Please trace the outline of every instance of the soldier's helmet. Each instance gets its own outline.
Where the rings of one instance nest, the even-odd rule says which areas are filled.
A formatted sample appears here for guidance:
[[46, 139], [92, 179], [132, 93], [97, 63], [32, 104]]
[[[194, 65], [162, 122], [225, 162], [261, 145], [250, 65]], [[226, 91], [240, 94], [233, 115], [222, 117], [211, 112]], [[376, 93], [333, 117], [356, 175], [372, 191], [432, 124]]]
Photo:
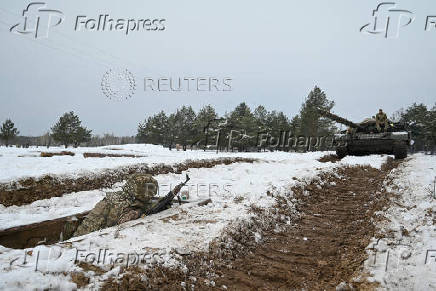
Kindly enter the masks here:
[[126, 183], [123, 187], [123, 192], [133, 198], [138, 199], [142, 201], [147, 201], [157, 194], [158, 187], [158, 183], [151, 175], [143, 174], [135, 174], [129, 178]]

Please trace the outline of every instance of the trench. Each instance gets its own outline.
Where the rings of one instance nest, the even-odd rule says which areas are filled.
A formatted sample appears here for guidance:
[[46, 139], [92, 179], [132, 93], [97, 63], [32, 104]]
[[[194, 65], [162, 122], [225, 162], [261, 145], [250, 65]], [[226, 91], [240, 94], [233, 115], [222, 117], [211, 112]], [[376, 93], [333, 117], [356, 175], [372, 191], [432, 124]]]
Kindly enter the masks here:
[[10, 248], [19, 249], [31, 248], [41, 244], [48, 245], [58, 242], [63, 239], [63, 235], [65, 231], [66, 224], [72, 225], [76, 229], [90, 211], [85, 212], [52, 220], [49, 220], [31, 224], [9, 228], [4, 230], [0, 230], [0, 245]]
[[[75, 231], [90, 211], [86, 211], [84, 212], [59, 218], [10, 228], [2, 230], [0, 230], [0, 245], [8, 248], [19, 249], [32, 248], [38, 245], [49, 245], [72, 238]], [[191, 203], [185, 200], [179, 201], [175, 198], [172, 203]], [[152, 201], [157, 202], [159, 198], [153, 198]], [[207, 199], [198, 203], [208, 203]]]
[[92, 175], [86, 175], [75, 178], [50, 175], [46, 175], [40, 178], [27, 178], [0, 184], [0, 203], [6, 207], [15, 205], [18, 206], [29, 204], [38, 200], [47, 199], [54, 197], [61, 197], [63, 194], [84, 191], [88, 191], [105, 188], [112, 188], [114, 184], [125, 180], [131, 175], [137, 173], [154, 175], [174, 173], [179, 174], [191, 168], [211, 168], [218, 165], [228, 165], [234, 163], [252, 163], [258, 160], [256, 159], [235, 157], [237, 158], [230, 158], [206, 159], [194, 161], [187, 161], [173, 165], [168, 165], [160, 164], [150, 167], [146, 164], [138, 164], [106, 170], [100, 173]]
[[[158, 266], [151, 269], [141, 270], [137, 269], [125, 270], [122, 280], [110, 279], [103, 285], [105, 290], [126, 290], [132, 287], [155, 290], [181, 290], [180, 286], [187, 290], [336, 290], [372, 290], [377, 289], [377, 284], [365, 281], [364, 262], [367, 258], [366, 249], [372, 238], [377, 236], [377, 223], [382, 219], [379, 212], [389, 206], [391, 194], [385, 191], [385, 183], [389, 183], [389, 172], [400, 163], [390, 159], [379, 169], [368, 166], [346, 166], [324, 174], [303, 186], [292, 188], [295, 200], [292, 207], [284, 200], [278, 197], [275, 207], [266, 211], [260, 211], [251, 224], [230, 233], [230, 240], [236, 248], [229, 247], [227, 243], [220, 240], [212, 244], [208, 252], [191, 254], [183, 259], [187, 270], [174, 270]], [[253, 225], [259, 226], [256, 232], [262, 232], [263, 240], [259, 243], [253, 243]], [[279, 218], [283, 215], [291, 217], [291, 223], [285, 223]], [[146, 275], [147, 281], [141, 280]]]
[[[191, 168], [211, 168], [218, 165], [225, 165], [244, 162], [252, 163], [256, 159], [238, 158], [223, 158], [215, 160], [208, 160], [190, 161], [173, 166], [159, 165], [149, 168], [141, 164], [124, 168], [109, 171], [102, 175], [98, 175], [94, 177], [84, 177], [76, 179], [67, 179], [60, 180], [54, 177], [45, 177], [41, 179], [27, 179], [12, 185], [9, 184], [10, 189], [6, 191], [6, 197], [13, 198], [4, 206], [9, 206], [15, 202], [20, 201], [19, 205], [25, 204], [24, 201], [28, 202], [30, 201], [50, 198], [56, 196], [61, 196], [69, 191], [73, 192], [84, 191], [94, 189], [100, 189], [98, 186], [110, 187], [117, 182], [123, 181], [130, 175], [134, 173], [141, 173], [154, 175], [172, 173], [180, 173]], [[71, 238], [74, 232], [89, 212], [89, 211], [64, 217], [16, 227], [0, 230], [0, 245], [10, 248], [18, 249], [31, 248], [41, 244], [48, 245]], [[0, 193], [5, 200], [4, 191]], [[31, 197], [28, 199], [20, 199], [23, 197]], [[181, 203], [187, 203], [187, 201], [181, 201]], [[175, 200], [172, 202], [179, 202]]]

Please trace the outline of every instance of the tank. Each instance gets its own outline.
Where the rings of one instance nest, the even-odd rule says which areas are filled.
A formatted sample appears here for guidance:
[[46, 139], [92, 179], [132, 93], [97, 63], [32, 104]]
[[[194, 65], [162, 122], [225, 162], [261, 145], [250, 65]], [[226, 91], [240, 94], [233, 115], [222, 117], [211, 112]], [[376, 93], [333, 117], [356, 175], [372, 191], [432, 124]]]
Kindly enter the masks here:
[[409, 144], [410, 144], [410, 133], [405, 129], [405, 125], [400, 123], [395, 123], [388, 121], [388, 126], [382, 133], [377, 130], [375, 118], [368, 118], [359, 123], [355, 123], [329, 112], [319, 109], [318, 111], [320, 115], [342, 124], [348, 126], [348, 129], [340, 133], [335, 135], [334, 143], [336, 147], [336, 153], [339, 158], [342, 158], [348, 155], [353, 155], [358, 156], [374, 154], [385, 154], [394, 155], [396, 159], [403, 159], [407, 157]]

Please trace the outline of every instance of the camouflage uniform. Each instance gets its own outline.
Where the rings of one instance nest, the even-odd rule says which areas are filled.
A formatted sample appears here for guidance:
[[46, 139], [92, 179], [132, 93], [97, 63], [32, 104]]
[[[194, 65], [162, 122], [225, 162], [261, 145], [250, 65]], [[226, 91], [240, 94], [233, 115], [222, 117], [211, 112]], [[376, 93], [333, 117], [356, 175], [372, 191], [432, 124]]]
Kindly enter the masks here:
[[380, 109], [378, 114], [376, 116], [376, 127], [378, 132], [382, 132], [381, 125], [383, 125], [383, 131], [387, 131], [386, 130], [388, 127], [388, 122], [387, 115]]
[[94, 208], [87, 216], [75, 232], [73, 236], [79, 236], [108, 227], [123, 223], [130, 220], [139, 218], [144, 211], [152, 205], [152, 197], [156, 195], [158, 187], [157, 181], [150, 175], [137, 174], [128, 179], [122, 190], [114, 193], [108, 193], [104, 199], [98, 203]]

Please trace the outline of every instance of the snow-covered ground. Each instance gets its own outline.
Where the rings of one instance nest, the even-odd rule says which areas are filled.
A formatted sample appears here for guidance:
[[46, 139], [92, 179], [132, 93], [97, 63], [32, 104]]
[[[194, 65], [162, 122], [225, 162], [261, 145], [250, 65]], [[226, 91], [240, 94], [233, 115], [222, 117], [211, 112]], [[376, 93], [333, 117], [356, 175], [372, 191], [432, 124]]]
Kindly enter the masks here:
[[395, 179], [391, 191], [398, 194], [392, 207], [388, 209], [384, 215], [388, 221], [385, 225], [381, 226], [381, 231], [386, 234], [384, 238], [378, 240], [374, 239], [368, 248], [369, 258], [365, 264], [367, 270], [371, 275], [370, 280], [380, 282], [382, 289], [387, 290], [436, 290], [436, 195], [435, 191], [436, 167], [436, 157], [420, 154], [416, 154], [403, 164], [390, 175]]
[[[338, 166], [347, 165], [367, 164], [379, 168], [387, 156], [348, 157], [337, 163], [321, 163], [316, 160], [327, 153], [275, 153], [260, 153], [238, 154], [263, 159], [254, 163], [239, 163], [218, 166], [208, 169], [191, 169], [187, 171], [191, 178], [191, 187], [184, 189], [189, 191], [189, 201], [200, 201], [210, 197], [212, 202], [205, 206], [199, 206], [195, 203], [184, 204], [158, 214], [131, 221], [119, 226], [106, 229], [50, 246], [39, 246], [35, 248], [23, 250], [16, 250], [0, 247], [0, 289], [53, 288], [72, 289], [76, 286], [68, 281], [61, 272], [71, 272], [78, 268], [74, 263], [76, 258], [82, 261], [89, 261], [95, 256], [95, 264], [104, 265], [101, 261], [97, 263], [98, 254], [107, 250], [113, 259], [120, 255], [126, 260], [119, 265], [126, 264], [127, 256], [133, 260], [137, 255], [147, 263], [158, 261], [170, 265], [177, 264], [179, 257], [172, 250], [182, 253], [206, 249], [210, 241], [219, 236], [225, 227], [236, 221], [248, 219], [250, 206], [270, 207], [274, 201], [266, 192], [291, 197], [290, 188], [299, 182], [291, 178], [296, 177], [299, 181], [313, 178], [322, 171], [329, 171]], [[67, 194], [62, 197], [38, 201], [30, 205], [18, 207], [14, 206], [0, 209], [0, 220], [10, 226], [25, 224], [72, 214], [90, 209], [105, 195], [103, 190]], [[182, 152], [166, 152], [158, 152], [149, 159], [162, 163], [156, 156], [166, 156], [168, 161], [172, 162], [194, 157], [209, 158], [216, 154], [196, 152], [190, 155]], [[156, 176], [161, 188], [161, 195], [184, 178], [184, 173], [160, 175]], [[57, 173], [65, 174], [68, 170], [65, 162], [53, 160], [59, 167], [64, 166]], [[76, 166], [75, 173], [82, 173], [82, 168]], [[98, 282], [91, 282], [90, 288], [95, 287]], [[41, 171], [34, 171], [33, 175], [41, 175]], [[226, 154], [232, 157], [236, 154]], [[112, 272], [118, 272], [116, 267]], [[108, 264], [108, 257], [104, 264]]]
[[[169, 165], [182, 162], [188, 160], [208, 159], [224, 157], [255, 157], [259, 158], [268, 157], [278, 159], [284, 158], [285, 154], [276, 154], [271, 157], [269, 153], [241, 153], [206, 151], [198, 150], [193, 151], [189, 150], [185, 151], [170, 150], [161, 146], [146, 144], [130, 144], [126, 145], [122, 145], [86, 148], [88, 147], [71, 148], [65, 149], [62, 147], [52, 147], [48, 149], [44, 147], [17, 148], [13, 147], [12, 148], [0, 147], [0, 182], [7, 182], [18, 179], [28, 177], [36, 178], [48, 174], [57, 175], [80, 176], [97, 173], [104, 170], [141, 163], [145, 163], [151, 166], [157, 164], [162, 163]], [[119, 155], [126, 154], [138, 156], [139, 157], [115, 157], [93, 158], [84, 158], [83, 153], [92, 153], [115, 154]], [[41, 152], [60, 152], [66, 150], [75, 153], [75, 156], [64, 156], [40, 157]]]
[[[239, 196], [248, 196], [249, 202], [256, 201], [258, 195], [267, 191], [267, 186], [277, 186], [282, 183], [288, 183], [291, 177], [300, 177], [310, 173], [309, 178], [317, 174], [314, 168], [323, 169], [346, 165], [368, 164], [379, 169], [385, 158], [380, 156], [364, 157], [346, 157], [339, 163], [321, 163], [316, 160], [326, 153], [290, 154], [286, 152], [286, 160], [282, 152], [265, 154], [263, 160], [254, 164], [238, 163], [230, 165], [220, 165], [210, 169], [206, 168], [192, 169], [186, 172], [191, 178], [191, 182], [181, 192], [188, 191], [191, 200], [198, 200], [210, 198], [222, 200], [226, 200]], [[0, 230], [22, 225], [73, 215], [90, 210], [110, 191], [117, 191], [121, 189], [122, 183], [118, 183], [111, 189], [102, 189], [65, 194], [61, 197], [39, 200], [27, 205], [5, 207], [0, 204]], [[166, 174], [154, 176], [159, 183], [159, 197], [164, 195], [185, 178], [182, 174]]]
[[[240, 153], [234, 152], [221, 152], [196, 150], [178, 151], [174, 149], [171, 151], [161, 146], [146, 144], [130, 144], [126, 145], [120, 145], [88, 148], [84, 147], [63, 149], [63, 147], [52, 147], [48, 149], [44, 147], [17, 148], [13, 147], [0, 147], [0, 183], [7, 182], [27, 177], [37, 178], [47, 174], [78, 177], [91, 174], [95, 174], [106, 169], [113, 169], [119, 167], [142, 163], [146, 163], [150, 166], [162, 163], [169, 165], [190, 160], [209, 159], [225, 157], [239, 157], [254, 158], [279, 161], [289, 159], [293, 155], [285, 152]], [[128, 157], [84, 158], [83, 153], [124, 154], [139, 156], [134, 158]], [[64, 156], [40, 157], [41, 152], [60, 152], [66, 150], [75, 153], [75, 156]]]

